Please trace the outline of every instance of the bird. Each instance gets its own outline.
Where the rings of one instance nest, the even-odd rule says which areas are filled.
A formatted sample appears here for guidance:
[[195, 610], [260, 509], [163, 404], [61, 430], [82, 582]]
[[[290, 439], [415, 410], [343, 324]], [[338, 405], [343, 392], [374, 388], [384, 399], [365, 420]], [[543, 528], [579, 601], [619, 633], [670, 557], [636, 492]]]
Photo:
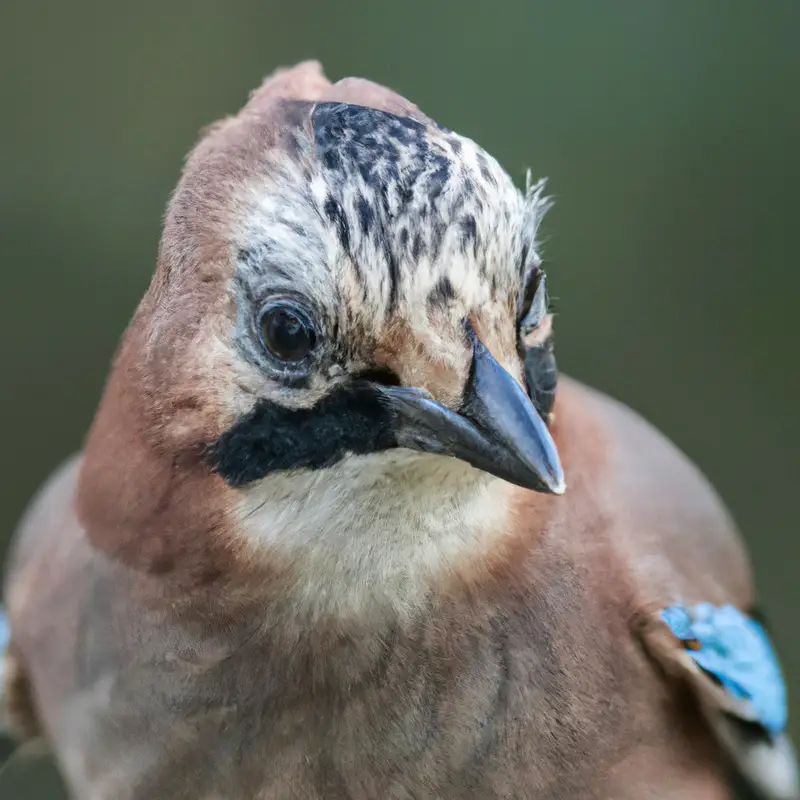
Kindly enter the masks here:
[[189, 156], [166, 213], [154, 276], [122, 338], [84, 447], [49, 478], [22, 516], [7, 563], [4, 704], [11, 731], [47, 743], [75, 797], [89, 800], [469, 798], [722, 800], [731, 796], [731, 770], [762, 798], [798, 798], [796, 760], [787, 729], [786, 689], [777, 653], [760, 613], [748, 555], [735, 522], [709, 480], [661, 433], [624, 404], [559, 372], [539, 229], [551, 205], [544, 182], [527, 179], [523, 190], [479, 144], [435, 122], [402, 95], [364, 78], [329, 81], [318, 61], [306, 61], [270, 74], [238, 113], [206, 128]]

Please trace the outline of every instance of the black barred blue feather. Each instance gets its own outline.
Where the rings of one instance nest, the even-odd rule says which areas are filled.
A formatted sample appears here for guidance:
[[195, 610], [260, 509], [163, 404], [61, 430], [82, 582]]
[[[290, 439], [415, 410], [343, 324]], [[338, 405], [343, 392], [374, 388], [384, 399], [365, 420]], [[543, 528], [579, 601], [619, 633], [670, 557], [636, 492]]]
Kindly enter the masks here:
[[786, 731], [788, 716], [787, 694], [780, 663], [766, 630], [760, 622], [730, 604], [719, 605], [704, 602], [694, 605], [672, 605], [660, 611], [659, 620], [666, 625], [669, 635], [663, 639], [651, 637], [651, 649], [672, 675], [689, 680], [705, 716], [736, 768], [761, 798], [768, 800], [798, 800], [800, 796], [796, 754]]
[[742, 703], [743, 717], [762, 726], [772, 735], [777, 735], [786, 728], [788, 711], [785, 685], [779, 662], [768, 636], [760, 624], [731, 605], [715, 606], [709, 603], [701, 603], [692, 607], [672, 606], [662, 611], [662, 617], [676, 636], [687, 645], [688, 653], [701, 669], [715, 677], [737, 703]]

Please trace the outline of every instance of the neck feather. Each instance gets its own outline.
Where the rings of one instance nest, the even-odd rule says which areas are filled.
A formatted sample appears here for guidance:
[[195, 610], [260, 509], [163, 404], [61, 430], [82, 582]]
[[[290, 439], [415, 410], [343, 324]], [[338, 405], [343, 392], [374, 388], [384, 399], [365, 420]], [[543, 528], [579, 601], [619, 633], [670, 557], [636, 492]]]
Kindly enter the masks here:
[[512, 486], [449, 458], [419, 455], [400, 450], [347, 459], [333, 468], [319, 471], [273, 475], [243, 491], [237, 510], [237, 528], [243, 533], [253, 557], [273, 559], [289, 567], [291, 595], [298, 612], [320, 616], [359, 617], [389, 613], [413, 614], [439, 586], [460, 574], [470, 573], [492, 554], [492, 550], [508, 533]]

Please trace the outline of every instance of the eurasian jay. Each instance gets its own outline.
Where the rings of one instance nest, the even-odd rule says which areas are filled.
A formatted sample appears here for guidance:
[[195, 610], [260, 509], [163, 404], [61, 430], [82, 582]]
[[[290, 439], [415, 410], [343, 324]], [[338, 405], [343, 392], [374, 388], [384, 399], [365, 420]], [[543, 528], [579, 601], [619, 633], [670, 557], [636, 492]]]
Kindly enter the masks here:
[[350, 78], [331, 85], [315, 61], [270, 76], [239, 113], [207, 130], [189, 157], [166, 216], [155, 276], [124, 336], [83, 452], [57, 471], [30, 506], [17, 534], [4, 589], [10, 632], [5, 663], [6, 704], [14, 729], [49, 743], [75, 796], [87, 800], [315, 800], [556, 798], [720, 800], [731, 796], [726, 775], [734, 765], [764, 798], [798, 798], [795, 757], [787, 735], [785, 686], [768, 635], [753, 615], [754, 594], [747, 556], [729, 514], [700, 472], [653, 428], [624, 406], [556, 372], [545, 279], [536, 234], [549, 203], [539, 182], [520, 192], [494, 159], [474, 143], [435, 123], [404, 98], [372, 82]]

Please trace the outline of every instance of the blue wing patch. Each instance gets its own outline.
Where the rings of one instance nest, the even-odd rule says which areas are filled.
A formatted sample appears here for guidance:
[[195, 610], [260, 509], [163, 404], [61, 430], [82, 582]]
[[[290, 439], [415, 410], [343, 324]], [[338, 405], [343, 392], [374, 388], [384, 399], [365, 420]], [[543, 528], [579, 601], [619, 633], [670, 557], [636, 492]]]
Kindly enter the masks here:
[[660, 615], [676, 637], [684, 642], [687, 652], [702, 669], [716, 678], [735, 700], [747, 703], [753, 711], [756, 720], [774, 736], [786, 729], [788, 715], [786, 690], [779, 663], [768, 636], [760, 624], [731, 605], [716, 606], [706, 602], [690, 607], [677, 605], [666, 608]]
[[8, 646], [10, 639], [10, 626], [6, 615], [1, 605], [0, 608], [0, 658]]
[[2, 728], [2, 716], [3, 696], [5, 676], [5, 654], [9, 644], [11, 634], [9, 621], [2, 606], [0, 606], [0, 728]]

